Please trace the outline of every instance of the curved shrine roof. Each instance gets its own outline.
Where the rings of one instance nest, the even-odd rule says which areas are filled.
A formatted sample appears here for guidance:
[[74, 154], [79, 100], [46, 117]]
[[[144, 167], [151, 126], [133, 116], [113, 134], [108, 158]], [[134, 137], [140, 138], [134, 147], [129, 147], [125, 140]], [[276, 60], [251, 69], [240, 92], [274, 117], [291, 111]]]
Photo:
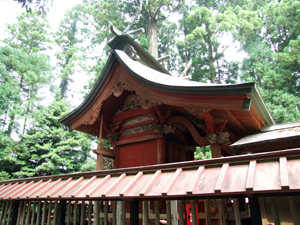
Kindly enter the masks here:
[[115, 64], [118, 63], [123, 67], [130, 76], [142, 84], [152, 89], [168, 93], [185, 95], [188, 99], [190, 95], [209, 96], [219, 96], [242, 95], [247, 95], [249, 100], [244, 101], [242, 109], [245, 110], [249, 110], [252, 102], [266, 125], [272, 125], [274, 122], [257, 88], [255, 83], [236, 84], [214, 84], [191, 81], [180, 78], [158, 71], [130, 58], [124, 51], [115, 49], [111, 54], [104, 69], [101, 74], [94, 87], [86, 99], [75, 109], [69, 114], [60, 120], [63, 124], [69, 124], [69, 122], [84, 112], [94, 100], [105, 84], [114, 68]]

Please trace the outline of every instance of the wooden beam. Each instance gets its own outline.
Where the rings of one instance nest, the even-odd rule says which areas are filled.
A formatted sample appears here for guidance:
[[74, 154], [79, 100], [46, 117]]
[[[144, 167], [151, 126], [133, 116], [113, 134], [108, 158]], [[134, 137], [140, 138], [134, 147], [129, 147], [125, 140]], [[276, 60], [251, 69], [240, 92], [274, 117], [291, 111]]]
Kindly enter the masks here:
[[29, 225], [30, 216], [31, 206], [31, 201], [28, 202], [28, 203], [26, 215], [26, 219], [25, 224], [28, 225]]
[[159, 206], [159, 201], [154, 201], [155, 211], [155, 225], [160, 225], [160, 221], [159, 223], [160, 219]]
[[164, 201], [166, 202], [166, 207], [167, 217], [167, 221], [170, 221], [170, 224], [172, 224], [171, 220], [172, 222], [171, 209], [170, 201], [168, 200]]
[[222, 168], [217, 181], [214, 189], [215, 193], [221, 193], [221, 190], [227, 174], [229, 167], [229, 163], [226, 163], [222, 165]]
[[192, 213], [192, 224], [194, 225], [198, 225], [198, 222], [196, 208], [196, 204], [195, 200], [190, 200]]
[[34, 225], [34, 221], [36, 212], [36, 201], [34, 201], [32, 213], [31, 218], [31, 225]]
[[47, 225], [50, 225], [51, 221], [52, 206], [52, 201], [50, 201], [49, 204], [48, 212], [47, 221]]
[[[204, 200], [205, 215], [206, 225], [211, 225], [211, 220], [210, 209], [210, 205], [209, 200]], [[193, 220], [194, 222], [194, 217]], [[194, 225], [194, 223], [192, 224]]]
[[212, 158], [220, 158], [222, 156], [221, 151], [221, 146], [218, 144], [212, 144], [211, 147], [211, 152]]
[[77, 225], [78, 217], [78, 201], [75, 201], [74, 210], [74, 215], [73, 219], [74, 217], [73, 222], [74, 220], [73, 224]]
[[259, 202], [258, 197], [250, 197], [249, 200], [250, 211], [251, 217], [251, 224], [254, 225], [262, 225], [262, 220], [261, 215]]
[[91, 201], [89, 201], [88, 216], [88, 225], [91, 225], [92, 224], [92, 220], [93, 208], [93, 202]]
[[85, 210], [86, 208], [85, 201], [82, 201], [81, 204], [81, 211], [80, 215], [81, 213], [80, 218], [80, 225], [84, 225], [85, 221]]
[[117, 225], [116, 221], [117, 213], [117, 206], [116, 201], [111, 202], [113, 203], [113, 225]]
[[9, 211], [6, 223], [6, 225], [9, 225], [11, 217], [12, 210], [13, 202], [10, 202]]
[[179, 225], [184, 225], [184, 216], [183, 218], [184, 214], [183, 201], [184, 200], [178, 200], [178, 207], [179, 221]]
[[280, 169], [280, 178], [281, 188], [282, 190], [286, 190], [290, 189], [289, 184], [288, 175], [288, 171], [287, 158], [285, 157], [280, 157], [279, 161]]
[[225, 214], [225, 202], [223, 202], [227, 200], [223, 199], [218, 199], [217, 201], [219, 208], [220, 224], [221, 225], [227, 225], [226, 215]]
[[139, 225], [139, 202], [135, 200], [134, 200], [130, 202], [130, 225]]
[[234, 198], [233, 200], [233, 204], [235, 219], [235, 224], [238, 225], [242, 225], [241, 221], [240, 212], [239, 206], [239, 202], [238, 198]]
[[251, 161], [250, 160], [249, 166], [247, 178], [246, 183], [246, 191], [253, 191], [254, 182], [256, 169], [257, 164], [255, 160]]
[[170, 200], [171, 212], [171, 220], [172, 218], [171, 224], [174, 225], [178, 225], [178, 213], [177, 200]]
[[149, 225], [149, 210], [148, 201], [143, 201], [143, 225]]
[[108, 201], [104, 201], [104, 225], [108, 225]]
[[67, 225], [70, 225], [71, 221], [71, 202], [69, 199], [68, 203], [67, 216]]
[[41, 216], [42, 207], [42, 203], [40, 200], [38, 203], [37, 217], [36, 221], [36, 225], [39, 225], [40, 224]]

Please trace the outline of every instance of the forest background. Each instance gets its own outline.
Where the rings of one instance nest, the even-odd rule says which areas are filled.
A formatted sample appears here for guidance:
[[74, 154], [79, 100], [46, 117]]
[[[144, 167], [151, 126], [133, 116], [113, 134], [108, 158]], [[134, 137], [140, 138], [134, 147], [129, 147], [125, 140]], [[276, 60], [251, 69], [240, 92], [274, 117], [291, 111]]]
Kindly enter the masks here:
[[[131, 29], [144, 28], [146, 32], [135, 39], [156, 58], [166, 55], [171, 55], [171, 59], [164, 64], [175, 76], [182, 72], [191, 58], [193, 63], [187, 73], [193, 81], [228, 84], [250, 82], [256, 82], [263, 97], [276, 123], [290, 122], [300, 120], [299, 108], [300, 84], [299, 80], [300, 40], [300, 2], [296, 0], [173, 0], [131, 0], [127, 1], [117, 0], [85, 0], [66, 12], [57, 30], [53, 30], [49, 25], [46, 11], [51, 5], [45, 0], [30, 1], [16, 0], [24, 6], [24, 12], [17, 17], [17, 23], [7, 24], [4, 36], [0, 44], [0, 180], [95, 170], [95, 159], [91, 154], [92, 144], [96, 139], [77, 131], [69, 132], [67, 127], [57, 121], [77, 106], [73, 99], [83, 98], [87, 95], [100, 75], [111, 50], [106, 44], [114, 36], [109, 30], [109, 22], [119, 29], [124, 31], [142, 1], [143, 5], [142, 10]], [[84, 91], [78, 93], [70, 88], [76, 73], [85, 77]], [[237, 60], [231, 60], [224, 54], [233, 46], [244, 52], [245, 58]], [[197, 159], [209, 157], [207, 149], [198, 148], [196, 155]]]

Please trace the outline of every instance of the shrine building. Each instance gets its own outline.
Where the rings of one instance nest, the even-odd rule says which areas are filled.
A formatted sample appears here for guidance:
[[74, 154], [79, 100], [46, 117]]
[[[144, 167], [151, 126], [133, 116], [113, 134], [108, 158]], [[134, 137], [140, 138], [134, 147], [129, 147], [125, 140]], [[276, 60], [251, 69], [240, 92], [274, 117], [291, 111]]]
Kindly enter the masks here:
[[[255, 83], [235, 84], [213, 84], [190, 81], [174, 76], [127, 34], [117, 35], [109, 44], [112, 51], [100, 76], [87, 98], [75, 109], [59, 121], [69, 127], [70, 131], [77, 130], [99, 138], [98, 147], [92, 151], [97, 155], [97, 167], [94, 172], [89, 172], [12, 180], [0, 182], [0, 223], [8, 225], [13, 224], [24, 225], [54, 224], [133, 225], [167, 224], [178, 225], [213, 225], [250, 224], [254, 225], [281, 224], [300, 224], [300, 200], [299, 196], [300, 184], [300, 122], [296, 122], [276, 125], [261, 96]], [[196, 147], [210, 146], [212, 159], [202, 160], [193, 160]], [[107, 140], [111, 147], [104, 147], [102, 139]]]

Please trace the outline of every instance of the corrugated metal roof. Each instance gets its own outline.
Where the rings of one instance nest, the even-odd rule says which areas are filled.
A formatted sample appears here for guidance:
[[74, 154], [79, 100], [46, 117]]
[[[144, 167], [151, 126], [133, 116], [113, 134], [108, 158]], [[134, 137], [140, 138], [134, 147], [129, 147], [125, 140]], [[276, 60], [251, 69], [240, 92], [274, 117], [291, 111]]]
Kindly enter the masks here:
[[15, 180], [0, 182], [0, 196], [1, 200], [44, 199], [97, 199], [101, 198], [110, 199], [143, 198], [166, 198], [191, 197], [195, 196], [202, 197], [212, 197], [222, 195], [241, 195], [269, 193], [296, 192], [300, 191], [300, 149], [239, 156], [207, 160], [168, 164], [122, 169], [65, 175], [57, 176]]
[[231, 145], [229, 146], [234, 147], [238, 147], [247, 146], [253, 144], [265, 143], [270, 142], [286, 139], [295, 138], [300, 137], [300, 123], [298, 122], [294, 122], [296, 123], [280, 124], [272, 126], [268, 126], [268, 128], [263, 128], [261, 132], [254, 134], [246, 136], [237, 141]]

